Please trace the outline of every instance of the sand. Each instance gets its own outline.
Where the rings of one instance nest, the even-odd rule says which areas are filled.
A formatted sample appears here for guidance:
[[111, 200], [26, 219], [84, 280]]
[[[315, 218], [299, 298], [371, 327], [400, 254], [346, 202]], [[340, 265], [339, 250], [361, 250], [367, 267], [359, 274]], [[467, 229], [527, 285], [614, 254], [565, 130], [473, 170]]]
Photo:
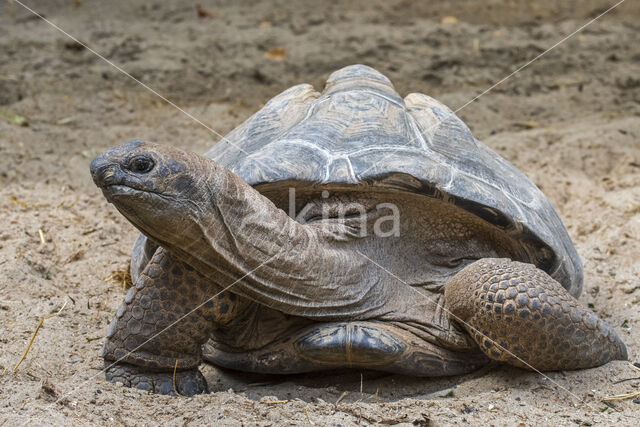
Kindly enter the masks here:
[[[639, 375], [625, 362], [615, 362], [596, 369], [538, 374], [496, 365], [470, 375], [431, 380], [364, 372], [282, 376], [249, 375], [202, 366], [213, 393], [193, 398], [157, 396], [105, 382], [99, 354], [107, 325], [124, 296], [122, 287], [103, 280], [113, 272], [125, 268], [136, 233], [90, 182], [88, 163], [98, 153], [127, 139], [140, 138], [203, 152], [220, 138], [13, 2], [1, 2], [0, 11], [0, 424], [191, 424], [210, 423], [351, 425], [381, 423], [522, 425], [632, 425], [640, 415], [640, 401], [626, 400], [603, 404], [603, 397], [640, 390]], [[211, 17], [198, 17], [195, 4], [173, 0], [163, 2], [30, 0], [29, 5], [221, 134], [233, 129], [271, 97], [294, 84], [308, 82], [319, 88], [332, 70], [353, 63], [366, 63], [389, 75], [400, 93], [424, 92], [457, 109], [613, 5], [605, 1], [472, 2], [340, 1], [326, 5], [313, 1], [228, 2], [199, 1]], [[640, 4], [629, 0], [458, 112], [479, 138], [526, 173], [543, 190], [562, 217], [585, 265], [585, 287], [580, 299], [614, 327], [627, 344], [631, 360], [640, 360], [640, 29]], [[59, 315], [45, 319], [24, 362], [14, 371], [40, 319], [63, 308]], [[29, 126], [20, 126], [15, 115], [25, 118]]]

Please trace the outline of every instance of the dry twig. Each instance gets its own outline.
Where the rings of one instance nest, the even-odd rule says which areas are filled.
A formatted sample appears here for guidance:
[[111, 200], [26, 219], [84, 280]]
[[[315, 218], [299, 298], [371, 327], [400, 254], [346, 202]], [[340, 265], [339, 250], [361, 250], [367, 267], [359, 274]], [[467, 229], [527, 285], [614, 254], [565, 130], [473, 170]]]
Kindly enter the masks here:
[[308, 412], [306, 408], [304, 409], [303, 410], [304, 414], [305, 414], [307, 419], [309, 423], [309, 424], [314, 425], [313, 421], [311, 420]]
[[43, 324], [46, 319], [53, 317], [58, 316], [61, 312], [66, 306], [68, 301], [66, 301], [63, 305], [56, 313], [45, 316], [40, 319], [22, 356], [19, 362], [14, 366], [13, 371], [15, 372], [20, 365], [26, 357], [32, 345], [39, 330]]
[[[603, 400], [603, 402], [617, 401], [622, 400], [633, 399], [639, 397], [640, 397], [640, 390], [635, 392], [629, 393], [620, 394], [606, 397]], [[633, 369], [637, 371], [640, 371], [640, 367], [633, 363], [629, 363], [629, 366]]]
[[177, 391], [175, 378], [176, 376], [176, 372], [178, 363], [178, 359], [176, 359], [173, 372], [173, 389], [176, 396], [180, 396], [179, 392]]
[[344, 391], [341, 395], [337, 400], [334, 405], [336, 406], [347, 396], [348, 392], [349, 391]]
[[604, 402], [614, 401], [621, 400], [632, 399], [638, 397], [640, 397], [640, 391], [636, 391], [637, 392], [616, 395], [610, 396], [603, 399]]
[[117, 284], [121, 286], [123, 291], [125, 291], [133, 285], [131, 275], [129, 269], [125, 269], [123, 270], [118, 270], [114, 271], [107, 277], [104, 280], [111, 283]]

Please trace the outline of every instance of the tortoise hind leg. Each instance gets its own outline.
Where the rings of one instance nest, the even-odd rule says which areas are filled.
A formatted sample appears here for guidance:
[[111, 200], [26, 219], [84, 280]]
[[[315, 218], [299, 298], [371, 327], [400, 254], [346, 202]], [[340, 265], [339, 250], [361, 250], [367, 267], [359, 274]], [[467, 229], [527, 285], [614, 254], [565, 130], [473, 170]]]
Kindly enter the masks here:
[[488, 357], [520, 367], [541, 370], [569, 370], [599, 366], [613, 360], [627, 360], [627, 349], [614, 330], [588, 309], [580, 305], [560, 284], [534, 265], [503, 259], [482, 259], [466, 267], [452, 278], [445, 288], [445, 306], [450, 312], [454, 320], [462, 324]]
[[164, 394], [173, 394], [173, 372], [177, 362], [176, 385], [177, 391], [185, 396], [207, 392], [206, 382], [198, 369], [201, 359], [201, 345], [205, 342], [216, 325], [224, 324], [234, 317], [237, 310], [236, 297], [208, 281], [187, 264], [177, 260], [164, 249], [159, 248], [136, 279], [134, 287], [130, 288], [109, 328], [103, 350], [107, 380]]

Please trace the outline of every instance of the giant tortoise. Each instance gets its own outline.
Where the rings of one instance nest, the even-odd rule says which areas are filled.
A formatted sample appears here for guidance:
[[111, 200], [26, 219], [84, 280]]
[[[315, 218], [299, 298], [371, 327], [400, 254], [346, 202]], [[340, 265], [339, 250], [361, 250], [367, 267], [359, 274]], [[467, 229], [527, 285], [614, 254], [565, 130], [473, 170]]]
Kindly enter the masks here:
[[134, 140], [113, 148], [93, 160], [90, 173], [107, 198], [141, 233], [133, 248], [131, 267], [132, 285], [109, 328], [103, 352], [107, 380], [160, 393], [193, 395], [207, 391], [206, 381], [197, 368], [203, 359], [216, 365], [241, 371], [282, 374], [346, 368], [367, 369], [427, 377], [464, 374], [495, 360], [532, 370], [561, 370], [594, 367], [628, 355], [616, 332], [575, 299], [581, 292], [583, 277], [581, 262], [561, 220], [540, 190], [520, 171], [473, 137], [469, 129], [450, 109], [429, 96], [413, 93], [401, 99], [388, 79], [370, 67], [355, 64], [332, 73], [321, 93], [303, 83], [279, 94], [203, 156], [168, 146]]

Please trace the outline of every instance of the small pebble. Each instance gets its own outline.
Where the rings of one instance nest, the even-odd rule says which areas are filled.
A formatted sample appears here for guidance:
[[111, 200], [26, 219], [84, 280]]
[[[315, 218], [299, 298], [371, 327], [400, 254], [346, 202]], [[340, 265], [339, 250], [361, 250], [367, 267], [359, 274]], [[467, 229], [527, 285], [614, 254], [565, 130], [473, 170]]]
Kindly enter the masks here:
[[492, 410], [496, 407], [492, 404], [491, 404], [488, 406], [488, 410]]
[[633, 399], [633, 401], [632, 402], [636, 404], [640, 404], [640, 397]]
[[515, 400], [519, 402], [521, 401], [521, 398], [520, 397], [516, 397]]

